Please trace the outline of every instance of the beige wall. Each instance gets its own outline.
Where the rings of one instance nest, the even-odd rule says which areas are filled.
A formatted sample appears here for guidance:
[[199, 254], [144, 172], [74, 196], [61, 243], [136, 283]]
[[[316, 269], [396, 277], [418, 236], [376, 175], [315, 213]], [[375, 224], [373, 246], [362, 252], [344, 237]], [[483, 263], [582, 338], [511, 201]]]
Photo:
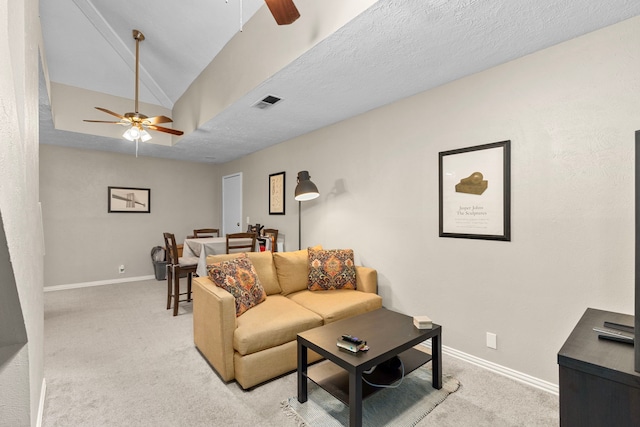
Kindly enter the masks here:
[[36, 425], [43, 380], [43, 309], [42, 286], [43, 265], [42, 258], [43, 249], [38, 202], [38, 45], [40, 38], [40, 27], [38, 17], [38, 2], [34, 0], [1, 0], [0, 5], [0, 59], [0, 160], [0, 290], [0, 397], [0, 425], [15, 426]]
[[[303, 204], [303, 246], [319, 243], [328, 248], [354, 248], [358, 262], [376, 268], [385, 307], [411, 315], [427, 315], [443, 326], [443, 341], [446, 346], [553, 383], [557, 383], [556, 354], [586, 307], [632, 313], [634, 278], [634, 131], [640, 128], [640, 49], [640, 18], [636, 18], [319, 130], [222, 166], [222, 174], [244, 172], [244, 217], [282, 230], [286, 234], [288, 250], [297, 247], [297, 208], [292, 197], [298, 170], [308, 170], [321, 193], [321, 198]], [[438, 238], [438, 152], [499, 141], [509, 140], [512, 148], [512, 242]], [[267, 215], [267, 174], [287, 171], [287, 216]], [[498, 350], [485, 346], [486, 332], [497, 333]]]
[[[176, 161], [96, 151], [74, 149], [40, 144], [41, 194], [46, 252], [45, 263], [45, 286], [63, 285], [155, 275], [149, 251], [155, 246], [164, 246], [162, 232], [173, 232], [179, 244], [194, 228], [215, 227], [221, 225], [220, 189], [218, 167], [208, 164]], [[107, 213], [107, 186], [119, 186], [151, 189], [151, 213]], [[119, 274], [117, 267], [125, 264], [125, 274]]]

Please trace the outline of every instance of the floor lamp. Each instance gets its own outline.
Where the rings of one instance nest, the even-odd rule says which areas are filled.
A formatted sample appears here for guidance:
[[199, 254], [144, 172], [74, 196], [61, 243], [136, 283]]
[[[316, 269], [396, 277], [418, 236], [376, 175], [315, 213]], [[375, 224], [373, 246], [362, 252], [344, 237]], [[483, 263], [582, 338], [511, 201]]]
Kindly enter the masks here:
[[295, 198], [298, 202], [299, 218], [299, 233], [298, 237], [299, 243], [299, 249], [301, 249], [301, 202], [311, 200], [319, 197], [319, 193], [317, 188], [315, 184], [311, 181], [308, 171], [299, 171], [297, 178], [297, 185], [295, 189]]

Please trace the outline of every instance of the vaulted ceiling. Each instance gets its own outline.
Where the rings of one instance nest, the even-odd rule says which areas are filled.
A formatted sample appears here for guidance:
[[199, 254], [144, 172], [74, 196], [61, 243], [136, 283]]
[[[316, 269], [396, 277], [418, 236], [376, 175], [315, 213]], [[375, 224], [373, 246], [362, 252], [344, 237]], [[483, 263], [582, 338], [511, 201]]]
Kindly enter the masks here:
[[[173, 127], [185, 131], [183, 138], [154, 133], [151, 142], [139, 144], [139, 155], [220, 164], [412, 95], [523, 56], [640, 14], [640, 2], [625, 0], [395, 0], [294, 0], [301, 17], [291, 25], [278, 26], [262, 0], [41, 0], [40, 5], [45, 61], [41, 76], [40, 117], [40, 143], [134, 154], [136, 145], [119, 137], [124, 129], [116, 125], [84, 123], [82, 119], [109, 120], [114, 118], [92, 108], [98, 106], [120, 113], [133, 111], [135, 55], [134, 28], [143, 32], [146, 39], [140, 45], [140, 111], [149, 116], [164, 114], [174, 119]], [[269, 94], [283, 99], [266, 110], [252, 106]]]

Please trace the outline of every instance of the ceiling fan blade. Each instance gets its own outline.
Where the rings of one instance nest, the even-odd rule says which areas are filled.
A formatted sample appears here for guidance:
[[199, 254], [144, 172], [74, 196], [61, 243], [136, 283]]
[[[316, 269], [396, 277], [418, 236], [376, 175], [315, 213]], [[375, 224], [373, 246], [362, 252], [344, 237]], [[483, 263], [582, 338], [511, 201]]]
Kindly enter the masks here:
[[153, 117], [150, 117], [143, 120], [143, 123], [146, 124], [152, 125], [160, 123], [168, 123], [172, 122], [172, 119], [168, 117], [164, 116], [157, 116]]
[[125, 117], [117, 113], [111, 111], [107, 109], [100, 107], [95, 107], [95, 108], [108, 114], [112, 115], [121, 119], [125, 119]]
[[300, 17], [300, 14], [292, 0], [265, 0], [267, 5], [275, 19], [278, 25], [287, 25], [292, 23]]
[[183, 135], [184, 132], [179, 130], [175, 130], [170, 128], [162, 127], [160, 126], [150, 125], [145, 127], [149, 129], [162, 132], [169, 133], [175, 135]]
[[85, 119], [84, 122], [102, 123], [118, 124], [122, 124], [122, 122], [120, 121], [109, 121], [93, 120], [89, 120]]

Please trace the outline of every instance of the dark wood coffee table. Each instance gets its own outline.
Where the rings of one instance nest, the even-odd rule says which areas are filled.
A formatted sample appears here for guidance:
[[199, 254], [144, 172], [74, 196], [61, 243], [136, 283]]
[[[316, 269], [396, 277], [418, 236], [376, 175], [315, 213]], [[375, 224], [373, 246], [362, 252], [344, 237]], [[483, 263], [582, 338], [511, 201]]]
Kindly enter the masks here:
[[[432, 329], [419, 329], [414, 326], [412, 317], [382, 308], [371, 312], [338, 321], [297, 334], [298, 380], [298, 401], [302, 403], [307, 402], [307, 379], [311, 380], [348, 406], [350, 411], [350, 427], [362, 427], [362, 400], [382, 389], [363, 382], [363, 372], [395, 356], [403, 360], [405, 376], [432, 359], [432, 384], [435, 389], [442, 389], [441, 346], [441, 326], [434, 324]], [[367, 352], [352, 353], [337, 347], [336, 341], [343, 334], [350, 334], [366, 341], [370, 348]], [[377, 384], [391, 384], [400, 378], [401, 371], [392, 372], [376, 369], [371, 375], [367, 375], [367, 381]], [[309, 348], [334, 363], [325, 363], [309, 366], [307, 356]], [[432, 354], [412, 348], [427, 339], [432, 339]]]

